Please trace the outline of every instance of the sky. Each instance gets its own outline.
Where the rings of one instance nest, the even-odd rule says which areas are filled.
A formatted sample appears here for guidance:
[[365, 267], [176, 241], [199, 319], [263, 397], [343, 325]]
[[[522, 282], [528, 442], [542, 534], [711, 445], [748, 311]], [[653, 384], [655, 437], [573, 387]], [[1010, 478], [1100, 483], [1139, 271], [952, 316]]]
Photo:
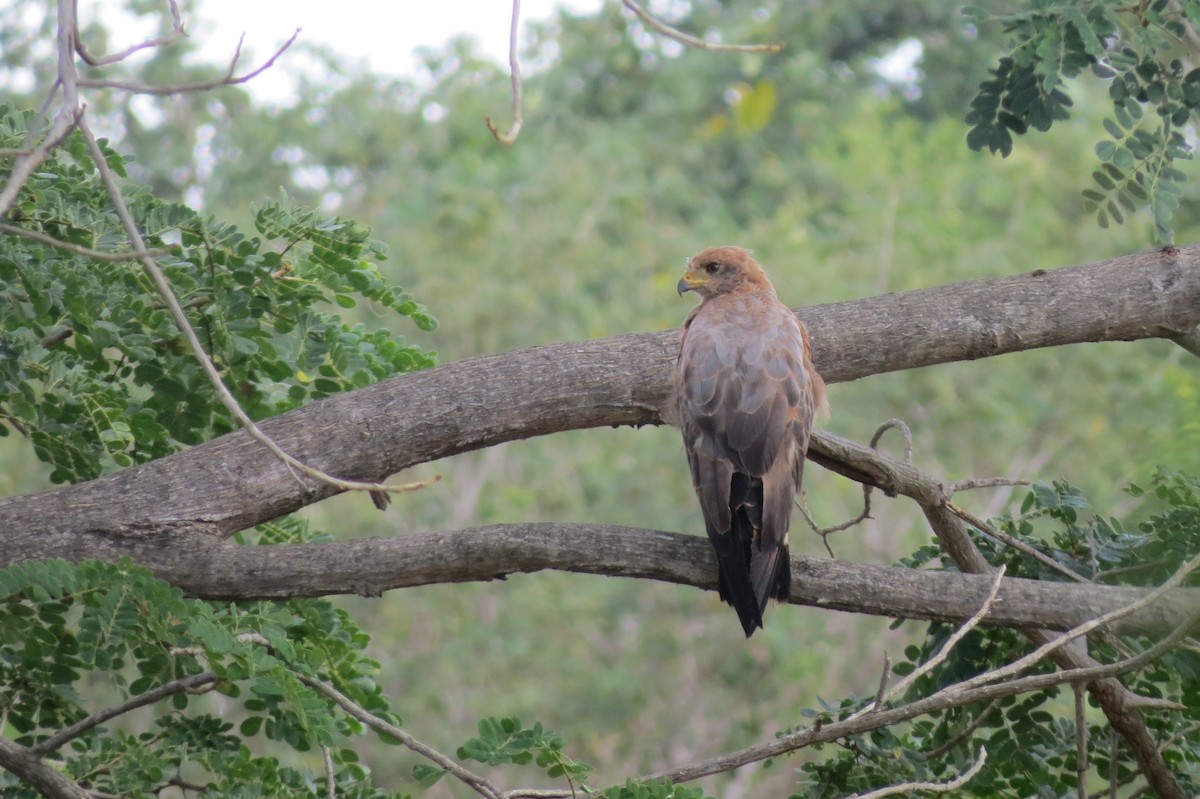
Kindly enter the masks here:
[[[423, 46], [438, 46], [454, 35], [468, 32], [481, 41], [484, 51], [506, 64], [512, 7], [508, 0], [451, 0], [383, 2], [376, 0], [197, 0], [200, 6], [199, 18], [190, 22], [189, 31], [201, 43], [204, 60], [227, 61], [236, 48], [239, 35], [246, 34], [244, 47], [261, 61], [286, 40], [298, 26], [302, 30], [299, 41], [326, 44], [344, 55], [364, 60], [378, 73], [409, 76], [415, 69], [414, 49]], [[548, 18], [559, 5], [584, 13], [598, 10], [602, 0], [521, 0], [521, 21]], [[265, 99], [282, 99], [289, 93], [287, 71], [277, 66], [252, 81], [254, 93]]]

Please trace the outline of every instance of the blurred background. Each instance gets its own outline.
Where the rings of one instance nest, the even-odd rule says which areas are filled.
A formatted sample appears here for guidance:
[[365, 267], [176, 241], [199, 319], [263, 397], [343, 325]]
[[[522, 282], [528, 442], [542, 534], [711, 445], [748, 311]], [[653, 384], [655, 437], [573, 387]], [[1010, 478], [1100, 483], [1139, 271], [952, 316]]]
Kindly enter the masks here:
[[[1005, 49], [1000, 33], [967, 24], [956, 6], [929, 0], [788, 3], [694, 0], [649, 3], [649, 10], [685, 30], [731, 42], [785, 42], [781, 55], [703, 52], [654, 35], [617, 1], [527, 2], [520, 38], [525, 87], [525, 127], [513, 148], [497, 144], [482, 123], [490, 115], [505, 130], [511, 115], [506, 53], [510, 7], [504, 0], [388, 3], [181, 2], [190, 37], [131, 60], [114, 71], [163, 84], [210, 78], [224, 69], [244, 30], [243, 64], [264, 60], [299, 26], [301, 37], [267, 74], [241, 87], [171, 98], [91, 92], [88, 107], [119, 150], [137, 156], [130, 178], [252, 231], [254, 205], [279, 193], [367, 224], [390, 247], [389, 278], [413, 293], [442, 323], [434, 334], [359, 305], [360, 320], [437, 351], [442, 363], [513, 348], [677, 327], [693, 304], [673, 290], [687, 255], [712, 244], [753, 248], [786, 303], [800, 306], [1098, 260], [1150, 247], [1153, 225], [1142, 215], [1103, 231], [1081, 207], [1106, 101], [1104, 83], [1090, 76], [1071, 86], [1074, 117], [1046, 134], [1021, 139], [1008, 160], [967, 150], [963, 119], [978, 84]], [[382, 684], [415, 736], [452, 752], [486, 715], [516, 715], [565, 734], [570, 754], [600, 766], [596, 786], [767, 739], [823, 700], [875, 692], [885, 649], [896, 654], [919, 630], [876, 619], [792, 607], [768, 611], [765, 631], [744, 642], [735, 614], [713, 595], [679, 587], [579, 575], [537, 574], [493, 584], [448, 585], [393, 592], [380, 600], [346, 600], [384, 665]], [[1136, 518], [1137, 504], [1121, 490], [1161, 465], [1200, 470], [1200, 374], [1183, 350], [1164, 342], [1080, 346], [889, 374], [831, 387], [829, 430], [863, 442], [889, 417], [912, 426], [916, 462], [950, 479], [997, 476], [1074, 482], [1104, 513]], [[363, 496], [342, 497], [308, 510], [308, 519], [337, 538], [447, 530], [498, 522], [590, 521], [704, 534], [676, 430], [586, 430], [510, 444], [421, 467], [402, 479], [443, 476], [431, 489], [398, 497], [384, 516]], [[36, 108], [52, 78], [53, 4], [3, 0], [0, 4], [0, 100]], [[831, 539], [837, 557], [889, 564], [931, 538], [917, 511], [905, 501], [878, 499], [872, 519]], [[80, 2], [93, 52], [118, 49], [170, 25], [160, 2]], [[860, 487], [811, 466], [806, 483], [810, 510], [823, 526], [858, 514]], [[723, 797], [783, 795], [795, 781], [792, 760], [704, 784]], [[16, 436], [1, 445], [0, 493], [10, 495], [48, 486]], [[382, 748], [363, 754], [380, 784], [404, 788], [413, 762]], [[1002, 488], [961, 498], [980, 517], [999, 515], [1024, 496]], [[1180, 243], [1197, 241], [1195, 180], [1176, 215]], [[822, 557], [824, 547], [797, 516], [792, 551]], [[444, 780], [430, 795], [456, 793]]]

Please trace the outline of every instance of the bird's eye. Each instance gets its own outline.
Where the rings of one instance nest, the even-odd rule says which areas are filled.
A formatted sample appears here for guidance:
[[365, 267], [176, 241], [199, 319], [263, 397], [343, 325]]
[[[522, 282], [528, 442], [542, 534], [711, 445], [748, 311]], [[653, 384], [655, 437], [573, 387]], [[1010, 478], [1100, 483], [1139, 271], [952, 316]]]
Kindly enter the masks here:
[[717, 262], [710, 262], [705, 264], [703, 268], [709, 274], [715, 274], [719, 270], [720, 266]]

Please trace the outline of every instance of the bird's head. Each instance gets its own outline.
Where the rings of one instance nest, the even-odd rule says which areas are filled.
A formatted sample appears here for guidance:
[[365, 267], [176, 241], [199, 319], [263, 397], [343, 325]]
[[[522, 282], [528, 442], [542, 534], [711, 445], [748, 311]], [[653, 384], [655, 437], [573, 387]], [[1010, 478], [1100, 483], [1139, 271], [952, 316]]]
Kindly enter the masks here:
[[761, 266], [751, 256], [750, 251], [733, 245], [704, 249], [689, 259], [685, 274], [677, 285], [679, 294], [689, 291], [696, 291], [703, 299], [725, 294], [747, 285], [758, 285], [771, 286]]

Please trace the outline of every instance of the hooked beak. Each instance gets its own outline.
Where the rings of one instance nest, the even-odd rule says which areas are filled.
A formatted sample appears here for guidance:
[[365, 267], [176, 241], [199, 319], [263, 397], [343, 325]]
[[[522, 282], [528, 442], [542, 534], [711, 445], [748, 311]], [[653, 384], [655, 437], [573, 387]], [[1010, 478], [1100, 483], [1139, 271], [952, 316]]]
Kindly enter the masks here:
[[692, 273], [688, 272], [682, 277], [677, 284], [677, 290], [680, 297], [686, 292], [695, 290], [697, 284]]

